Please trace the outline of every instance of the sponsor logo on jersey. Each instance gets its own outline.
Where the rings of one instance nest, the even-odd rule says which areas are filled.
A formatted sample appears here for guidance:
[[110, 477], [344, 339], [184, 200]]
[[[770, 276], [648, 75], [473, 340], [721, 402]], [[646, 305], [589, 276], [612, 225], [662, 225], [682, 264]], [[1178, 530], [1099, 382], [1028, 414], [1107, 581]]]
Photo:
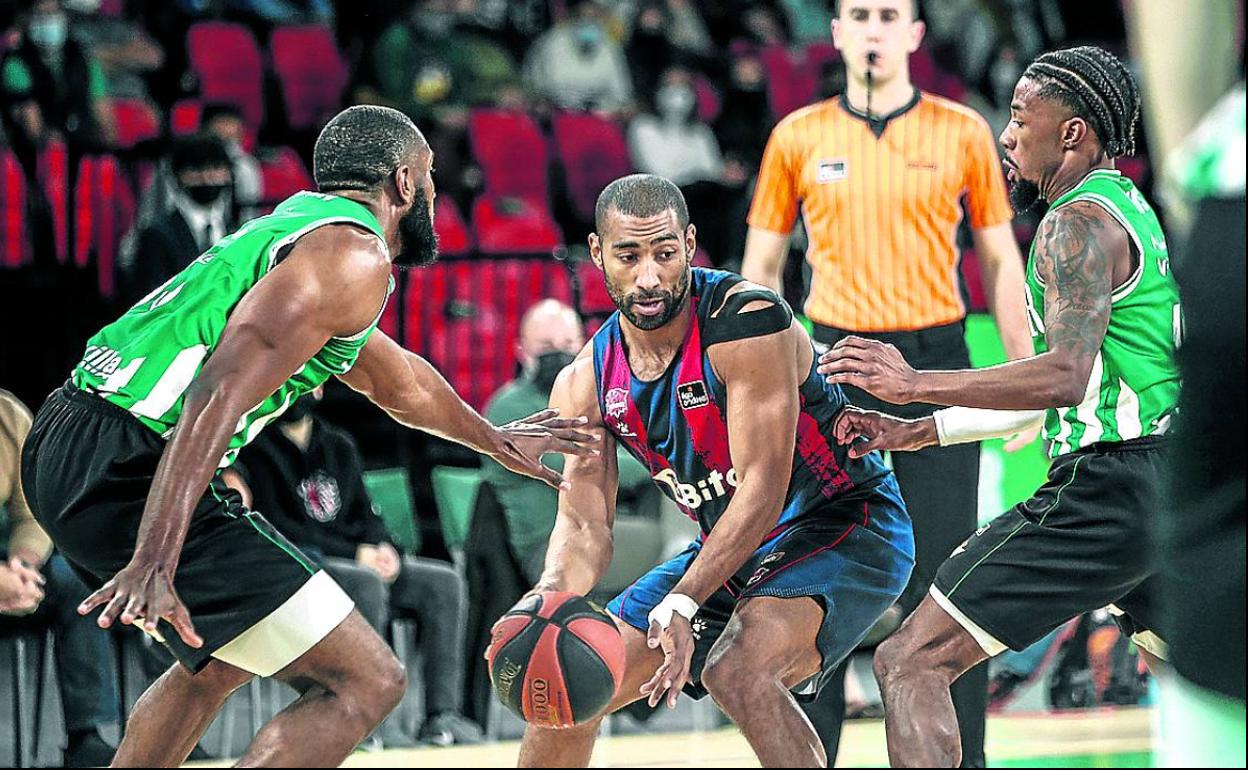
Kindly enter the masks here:
[[678, 397], [682, 409], [687, 411], [693, 409], [703, 407], [709, 404], [709, 398], [704, 382], [700, 380], [679, 385], [677, 389]]
[[831, 159], [818, 162], [816, 177], [816, 182], [820, 184], [826, 184], [837, 181], [843, 180], [847, 178], [847, 161], [843, 159]]
[[605, 393], [604, 400], [606, 411], [605, 418], [608, 425], [615, 433], [626, 438], [635, 438], [636, 434], [627, 424], [624, 419], [628, 411], [629, 393], [627, 389], [619, 388], [612, 388]]
[[762, 561], [761, 564], [766, 565], [781, 560], [786, 555], [784, 551], [774, 551], [766, 556]]
[[674, 470], [666, 468], [653, 475], [654, 481], [667, 490], [674, 501], [688, 509], [697, 509], [704, 503], [730, 495], [737, 485], [737, 478], [734, 469], [729, 469], [726, 474], [714, 469], [707, 477], [695, 483], [683, 483], [678, 479]]

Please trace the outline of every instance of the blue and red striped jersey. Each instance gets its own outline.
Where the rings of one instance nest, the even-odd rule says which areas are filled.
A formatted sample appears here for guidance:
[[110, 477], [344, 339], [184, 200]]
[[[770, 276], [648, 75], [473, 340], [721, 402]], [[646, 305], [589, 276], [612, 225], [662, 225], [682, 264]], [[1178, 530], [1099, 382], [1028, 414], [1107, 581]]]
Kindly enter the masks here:
[[[727, 418], [727, 387], [716, 375], [708, 357], [709, 340], [747, 337], [715, 326], [719, 324], [748, 324], [737, 314], [710, 316], [730, 288], [743, 280], [738, 274], [694, 267], [689, 290], [693, 317], [686, 338], [665, 373], [654, 381], [643, 381], [634, 376], [628, 361], [619, 312], [612, 315], [593, 337], [595, 371], [600, 409], [607, 428], [648, 470], [659, 487], [688, 516], [697, 522], [705, 536], [724, 514], [738, 482], [730, 457]], [[876, 453], [854, 460], [832, 435], [835, 417], [848, 402], [839, 385], [828, 385], [817, 372], [817, 356], [799, 389], [800, 405], [792, 472], [787, 494], [776, 530], [765, 539], [770, 540], [796, 521], [813, 516], [844, 516], [849, 507], [827, 505], [834, 501], [865, 495], [891, 473]], [[778, 304], [784, 301], [768, 293]]]

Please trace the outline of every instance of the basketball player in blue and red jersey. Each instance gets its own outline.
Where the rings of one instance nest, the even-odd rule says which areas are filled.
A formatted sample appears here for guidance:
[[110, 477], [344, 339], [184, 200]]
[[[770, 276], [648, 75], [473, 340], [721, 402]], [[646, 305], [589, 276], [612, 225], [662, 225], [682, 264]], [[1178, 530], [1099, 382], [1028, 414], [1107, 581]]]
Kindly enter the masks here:
[[[691, 268], [696, 232], [679, 189], [661, 176], [633, 175], [612, 182], [599, 197], [589, 250], [618, 309], [555, 383], [550, 402], [563, 413], [586, 415], [602, 443], [596, 456], [569, 457], [564, 472], [570, 488], [562, 492], [543, 574], [534, 590], [588, 593], [610, 563], [617, 474], [614, 444], [619, 441], [648, 468], [657, 485], [701, 528], [700, 536], [680, 554], [642, 577], [608, 605], [626, 643], [626, 669], [613, 710], [645, 697], [674, 706], [682, 689], [697, 698], [709, 694], [738, 725], [764, 766], [822, 766], [827, 762], [820, 741], [793, 696], [815, 692], [904, 589], [914, 563], [911, 524], [892, 473], [875, 453], [853, 460], [834, 438], [833, 425], [847, 401], [839, 388], [817, 376], [812, 341], [779, 296], [732, 273]], [[563, 731], [529, 726], [520, 754], [521, 766], [585, 766], [599, 726], [597, 720]]]

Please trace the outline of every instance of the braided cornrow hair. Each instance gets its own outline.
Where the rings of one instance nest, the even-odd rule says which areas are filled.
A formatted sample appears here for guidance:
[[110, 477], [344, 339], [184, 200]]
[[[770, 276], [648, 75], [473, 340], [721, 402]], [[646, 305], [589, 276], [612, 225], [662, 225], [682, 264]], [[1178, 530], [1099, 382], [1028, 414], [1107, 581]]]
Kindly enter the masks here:
[[1096, 46], [1081, 46], [1042, 54], [1029, 65], [1023, 76], [1040, 83], [1039, 97], [1058, 99], [1091, 125], [1109, 158], [1135, 154], [1135, 129], [1140, 109], [1140, 94], [1134, 78], [1122, 61], [1106, 50]]

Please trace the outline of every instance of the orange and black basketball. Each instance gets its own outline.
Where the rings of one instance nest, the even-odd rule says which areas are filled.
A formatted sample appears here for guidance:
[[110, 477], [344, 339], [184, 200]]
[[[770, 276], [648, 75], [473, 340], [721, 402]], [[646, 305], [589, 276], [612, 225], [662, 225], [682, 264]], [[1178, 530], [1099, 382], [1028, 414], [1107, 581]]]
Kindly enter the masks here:
[[612, 619], [582, 596], [564, 592], [546, 592], [528, 597], [507, 613], [493, 626], [491, 642], [486, 654], [492, 684], [500, 700], [525, 721], [541, 727], [564, 728], [583, 723], [600, 714], [616, 695], [621, 684], [625, 662], [623, 641]]

